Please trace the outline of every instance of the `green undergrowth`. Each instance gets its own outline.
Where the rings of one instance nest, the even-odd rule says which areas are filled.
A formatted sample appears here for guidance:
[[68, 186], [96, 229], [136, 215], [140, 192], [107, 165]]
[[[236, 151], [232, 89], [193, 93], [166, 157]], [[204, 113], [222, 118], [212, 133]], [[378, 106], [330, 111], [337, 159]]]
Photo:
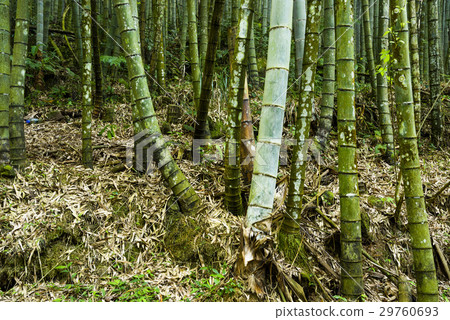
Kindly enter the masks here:
[[200, 268], [199, 271], [195, 271], [182, 281], [191, 287], [192, 298], [185, 298], [184, 301], [207, 301], [211, 302], [222, 301], [233, 301], [233, 297], [239, 294], [243, 289], [243, 285], [236, 279], [231, 277], [228, 273], [228, 267], [225, 263], [218, 269], [209, 266]]
[[114, 278], [101, 287], [97, 287], [93, 285], [79, 284], [68, 284], [61, 286], [55, 284], [53, 285], [49, 285], [49, 289], [53, 291], [61, 291], [61, 295], [52, 301], [57, 302], [67, 301], [88, 302], [109, 301], [124, 302], [159, 302], [166, 301], [171, 297], [161, 294], [158, 287], [150, 285], [145, 279], [155, 277], [149, 272], [146, 274], [134, 275], [130, 280], [123, 280], [118, 278]]

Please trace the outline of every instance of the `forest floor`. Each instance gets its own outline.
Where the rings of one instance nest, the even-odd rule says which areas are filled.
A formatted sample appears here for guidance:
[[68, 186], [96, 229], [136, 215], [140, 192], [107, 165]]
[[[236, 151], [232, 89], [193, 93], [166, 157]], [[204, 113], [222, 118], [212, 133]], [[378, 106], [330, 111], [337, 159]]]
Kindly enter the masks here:
[[[239, 249], [242, 218], [228, 214], [223, 205], [223, 162], [219, 160], [194, 165], [189, 158], [193, 121], [191, 116], [183, 115], [179, 124], [172, 125], [166, 136], [179, 165], [200, 196], [206, 208], [204, 216], [208, 227], [203, 236], [223, 252], [212, 265], [204, 265], [201, 256], [197, 263], [181, 264], [174, 261], [164, 246], [164, 222], [171, 194], [156, 171], [147, 177], [121, 165], [125, 161], [127, 148], [132, 148], [131, 106], [125, 103], [115, 106], [117, 120], [113, 127], [96, 119], [93, 124], [94, 169], [87, 169], [80, 165], [81, 153], [80, 118], [66, 116], [26, 126], [28, 166], [13, 179], [0, 178], [2, 213], [0, 217], [0, 301], [255, 301], [256, 297], [249, 289], [248, 282], [233, 275], [233, 268]], [[414, 280], [410, 242], [406, 227], [406, 211], [404, 202], [397, 220], [394, 213], [396, 208], [395, 197], [399, 167], [386, 165], [378, 151], [379, 137], [370, 133], [359, 135], [358, 164], [362, 212], [371, 224], [364, 236], [364, 248], [378, 263], [364, 259], [365, 301], [396, 301], [398, 287], [382, 273], [406, 274], [414, 290]], [[309, 255], [309, 266], [303, 270], [284, 261], [282, 254], [275, 249], [274, 257], [285, 272], [301, 283], [309, 301], [339, 300], [339, 240], [338, 231], [318, 211], [339, 226], [339, 210], [336, 142], [333, 138], [320, 168], [314, 161], [309, 161], [305, 193], [308, 204], [304, 212], [302, 228]], [[423, 183], [429, 216], [429, 225], [433, 241], [449, 261], [450, 253], [450, 188], [429, 201], [429, 198], [450, 180], [449, 152], [431, 148], [425, 138], [420, 145]], [[288, 166], [280, 167], [274, 211], [282, 214], [288, 179]], [[437, 258], [440, 299], [447, 302], [450, 297], [450, 281]], [[263, 301], [284, 301], [275, 281], [267, 284]], [[30, 108], [27, 118], [45, 118], [46, 112], [57, 107]], [[224, 122], [223, 101], [216, 95], [214, 120]], [[178, 90], [179, 103], [184, 104], [183, 88]], [[252, 105], [255, 109], [261, 100], [252, 98]], [[155, 100], [155, 109], [160, 110], [161, 101]], [[286, 137], [292, 133], [286, 130]]]

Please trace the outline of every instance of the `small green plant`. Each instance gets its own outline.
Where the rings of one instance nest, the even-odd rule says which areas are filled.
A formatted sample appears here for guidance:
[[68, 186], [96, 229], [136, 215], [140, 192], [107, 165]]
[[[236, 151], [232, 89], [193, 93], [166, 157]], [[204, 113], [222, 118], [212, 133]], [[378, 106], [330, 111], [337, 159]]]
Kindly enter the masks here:
[[344, 297], [337, 295], [335, 295], [332, 297], [339, 301], [347, 302], [348, 300]]
[[381, 199], [383, 200], [383, 201], [388, 203], [395, 204], [395, 199], [391, 197], [386, 197]]
[[449, 300], [450, 298], [450, 289], [445, 289], [442, 294], [442, 297], [445, 302], [450, 302]]
[[131, 301], [140, 302], [163, 301], [170, 299], [168, 298], [170, 297], [161, 295], [159, 288], [150, 286], [145, 280], [145, 275], [136, 275], [128, 282], [124, 281], [120, 279], [116, 279], [108, 283], [113, 287], [112, 293], [116, 296], [118, 296], [117, 301], [128, 302], [133, 302]]
[[387, 150], [387, 146], [383, 144], [377, 144], [374, 149], [376, 155], [377, 154], [385, 154], [386, 150]]
[[232, 278], [227, 278], [227, 271], [228, 267], [225, 263], [219, 271], [212, 267], [203, 267], [199, 269], [204, 273], [197, 279], [198, 274], [192, 273], [190, 277], [186, 279], [191, 285], [195, 300], [200, 301], [220, 301], [226, 297], [232, 295], [238, 289], [242, 289], [242, 286], [239, 282]]
[[108, 124], [105, 126], [99, 131], [98, 136], [103, 136], [103, 135], [106, 131], [107, 138], [110, 140], [115, 137], [115, 133], [116, 125], [112, 124]]
[[115, 67], [115, 68], [119, 69], [124, 65], [126, 64], [126, 59], [122, 56], [107, 56], [105, 55], [100, 57], [101, 62], [111, 67]]
[[71, 273], [71, 270], [72, 262], [67, 263], [69, 264], [64, 265], [60, 265], [55, 267], [55, 271], [56, 270], [63, 274], [66, 274], [68, 279], [73, 280], [78, 275], [75, 273]]

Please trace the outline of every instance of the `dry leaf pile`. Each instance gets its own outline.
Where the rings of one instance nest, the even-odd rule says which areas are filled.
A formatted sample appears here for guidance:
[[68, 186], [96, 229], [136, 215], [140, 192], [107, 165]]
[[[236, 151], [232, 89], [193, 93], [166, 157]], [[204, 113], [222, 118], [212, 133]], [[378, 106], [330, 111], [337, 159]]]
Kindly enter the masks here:
[[[86, 169], [79, 165], [81, 141], [79, 120], [64, 122], [47, 122], [26, 126], [27, 150], [30, 165], [13, 180], [0, 180], [1, 211], [0, 218], [0, 289], [5, 292], [0, 295], [0, 301], [45, 301], [75, 296], [83, 300], [82, 288], [87, 288], [85, 299], [93, 298], [93, 292], [99, 293], [97, 300], [114, 301], [118, 298], [113, 282], [131, 282], [141, 276], [147, 285], [158, 289], [159, 301], [196, 300], [191, 279], [201, 274], [202, 260], [196, 265], [177, 264], [165, 249], [162, 240], [165, 234], [164, 221], [171, 193], [164, 185], [158, 171], [146, 177], [129, 169], [114, 171], [113, 167], [125, 162], [127, 148], [131, 147], [132, 128], [123, 124], [129, 123], [130, 107], [124, 104], [116, 108], [120, 125], [116, 124], [114, 138], [108, 139], [101, 132], [106, 124], [94, 122], [93, 137], [95, 169]], [[339, 226], [339, 210], [336, 151], [330, 151], [320, 168], [313, 160], [309, 164], [305, 192], [308, 205], [305, 210], [302, 228], [306, 248], [310, 255], [308, 266], [302, 270], [286, 263], [281, 254], [275, 250], [272, 257], [276, 262], [276, 267], [302, 284], [311, 301], [322, 301], [338, 294], [340, 270], [335, 226]], [[361, 186], [366, 188], [361, 193], [361, 210], [369, 216], [372, 239], [364, 242], [365, 250], [391, 273], [412, 275], [409, 239], [404, 227], [406, 223], [404, 203], [401, 212], [398, 227], [393, 220], [395, 189], [398, 168], [385, 165], [369, 146], [361, 142], [358, 162]], [[233, 277], [232, 267], [237, 256], [242, 218], [232, 216], [223, 208], [223, 163], [219, 161], [194, 165], [185, 156], [190, 144], [191, 134], [183, 130], [183, 124], [193, 125], [192, 117], [184, 115], [182, 123], [173, 126], [167, 136], [168, 140], [173, 140], [172, 149], [178, 164], [201, 197], [206, 208], [202, 217], [208, 224], [204, 236], [226, 254], [216, 265], [226, 268], [226, 280]], [[437, 242], [449, 259], [450, 225], [449, 219], [450, 191], [446, 190], [427, 205], [433, 242]], [[450, 179], [448, 164], [449, 154], [443, 151], [430, 154], [428, 149], [422, 156], [423, 179], [427, 197], [433, 195]], [[391, 301], [396, 299], [397, 288], [380, 270], [379, 266], [366, 259], [364, 265], [367, 301]], [[275, 207], [275, 216], [284, 213], [283, 199], [286, 195], [288, 169], [284, 166], [278, 186]], [[275, 283], [268, 283], [264, 301], [280, 301], [280, 289]], [[233, 301], [253, 299], [244, 281], [244, 288], [226, 299]], [[449, 281], [439, 270], [440, 293], [450, 290]], [[322, 195], [329, 190], [336, 196], [336, 200], [324, 201]], [[224, 110], [212, 114], [213, 120], [224, 119]], [[370, 196], [382, 199], [379, 207], [369, 200]], [[223, 98], [216, 93], [215, 102], [219, 104]], [[318, 285], [308, 288], [310, 281]], [[336, 150], [333, 142], [329, 150]]]

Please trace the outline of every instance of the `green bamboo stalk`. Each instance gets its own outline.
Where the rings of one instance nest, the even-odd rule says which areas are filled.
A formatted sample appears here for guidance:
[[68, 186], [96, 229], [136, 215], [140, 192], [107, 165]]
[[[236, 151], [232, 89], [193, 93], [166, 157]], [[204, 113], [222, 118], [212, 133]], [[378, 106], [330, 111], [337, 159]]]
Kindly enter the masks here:
[[212, 91], [212, 85], [217, 51], [219, 43], [220, 26], [221, 22], [224, 4], [224, 0], [215, 0], [212, 22], [212, 26], [210, 31], [209, 40], [206, 56], [206, 61], [203, 72], [202, 88], [199, 107], [197, 111], [197, 119], [194, 134], [194, 139], [211, 139], [208, 122], [208, 115]]
[[420, 126], [421, 118], [421, 96], [420, 89], [421, 91], [420, 78], [419, 51], [418, 44], [418, 33], [416, 13], [416, 0], [408, 0], [408, 15], [410, 31], [410, 52], [411, 62], [412, 80], [413, 90], [415, 121], [416, 130], [418, 130]]
[[163, 36], [164, 11], [165, 7], [164, 2], [158, 0], [156, 7], [155, 34], [155, 38], [154, 47], [157, 53], [156, 63], [157, 77], [158, 84], [164, 89], [166, 85], [165, 66], [165, 46]]
[[446, 58], [445, 62], [446, 66], [446, 74], [449, 75], [450, 75], [450, 1], [447, 1], [446, 4], [446, 30], [446, 43], [444, 43], [444, 46], [446, 50]]
[[44, 38], [43, 36], [44, 47], [47, 47], [48, 41], [49, 27], [52, 14], [51, 9], [51, 0], [43, 0], [45, 1], [44, 4]]
[[26, 66], [25, 62], [27, 54], [29, 26], [29, 12], [27, 0], [17, 0], [17, 4], [14, 41], [10, 86], [9, 130], [10, 140], [10, 158], [11, 164], [15, 167], [23, 167], [26, 162], [25, 137], [24, 132], [24, 102], [25, 86]]
[[[117, 14], [122, 42], [122, 45], [126, 55], [130, 83], [136, 103], [133, 108], [133, 117], [135, 137], [139, 136], [145, 144], [136, 144], [136, 152], [142, 152], [147, 153], [153, 150], [153, 158], [163, 177], [176, 198], [183, 212], [187, 213], [196, 212], [200, 205], [200, 199], [174, 161], [161, 133], [151, 99], [138, 41], [138, 31], [135, 27], [132, 19], [130, 6], [128, 0], [114, 0], [114, 6]], [[144, 154], [136, 154], [137, 159]]]
[[302, 73], [304, 52], [305, 41], [306, 15], [306, 0], [294, 0], [294, 10], [293, 17], [295, 45], [296, 72], [296, 78], [300, 77]]
[[113, 52], [115, 43], [114, 42], [114, 32], [115, 29], [114, 26], [115, 23], [117, 27], [117, 22], [116, 20], [115, 13], [112, 9], [111, 5], [110, 0], [108, 0], [106, 3], [107, 6], [108, 16], [106, 20], [108, 24], [107, 26], [108, 34], [112, 36], [107, 36], [106, 39], [106, 43], [104, 53], [105, 56], [111, 56]]
[[44, 42], [43, 44], [44, 34], [44, 0], [37, 0], [37, 7], [36, 28], [36, 45], [38, 49], [42, 52], [43, 52]]
[[444, 47], [445, 35], [444, 37], [445, 29], [445, 2], [447, 1], [441, 0], [437, 0], [438, 2], [438, 27], [439, 41], [440, 63], [441, 73], [445, 75], [444, 63], [445, 51]]
[[[361, 1], [355, 1], [354, 5], [355, 11], [355, 23], [354, 27], [355, 37], [355, 43], [354, 43], [356, 59], [356, 65], [357, 67], [361, 57], [360, 53], [361, 49], [360, 37], [361, 33]], [[358, 72], [360, 71], [358, 68]]]
[[169, 0], [170, 18], [170, 22], [169, 20], [170, 26], [169, 24], [170, 29], [174, 31], [177, 30], [177, 18], [176, 20], [177, 13], [176, 0]]
[[375, 0], [373, 4], [374, 12], [373, 30], [374, 40], [373, 46], [374, 48], [374, 55], [375, 65], [377, 65], [379, 61], [379, 56], [380, 48], [379, 43], [380, 41], [378, 27], [379, 29], [379, 6], [380, 2], [379, 0]]
[[82, 73], [82, 103], [83, 107], [82, 114], [82, 162], [85, 167], [93, 168], [92, 143], [91, 132], [92, 112], [92, 48], [91, 27], [92, 29], [91, 18], [91, 0], [82, 0], [82, 44], [83, 48]]
[[59, 10], [59, 1], [57, 0], [53, 0], [52, 3], [52, 13], [53, 23], [58, 24]]
[[[186, 3], [185, 1], [182, 1], [181, 14], [181, 28], [180, 41], [181, 41], [180, 45], [181, 53], [181, 57], [180, 64], [184, 66], [186, 59], [186, 54], [187, 56], [186, 49], [187, 30], [188, 26], [188, 13]], [[183, 75], [185, 74], [183, 71]]]
[[440, 62], [440, 46], [439, 29], [438, 0], [428, 0], [428, 24], [429, 56], [429, 72], [431, 100], [431, 105], [433, 109], [431, 113], [431, 128], [432, 130], [431, 135], [434, 145], [439, 147], [442, 141], [443, 127], [440, 96], [441, 79], [440, 75], [441, 71]]
[[82, 41], [81, 34], [80, 15], [80, 11], [78, 3], [76, 1], [72, 1], [71, 3], [72, 13], [72, 28], [75, 35], [75, 49], [78, 61], [81, 64], [83, 60]]
[[395, 99], [399, 128], [400, 166], [402, 175], [408, 219], [408, 227], [410, 233], [414, 267], [417, 283], [417, 299], [422, 302], [429, 301], [438, 301], [439, 296], [431, 241], [423, 192], [416, 132], [414, 124], [414, 110], [409, 51], [409, 39], [406, 6], [406, 0], [391, 0], [390, 12], [394, 32], [392, 50], [393, 61], [392, 65], [395, 94]]
[[231, 24], [232, 22], [232, 27], [236, 27], [238, 23], [240, 15], [240, 13], [241, 1], [244, 1], [242, 0], [231, 0], [232, 2], [232, 13], [231, 17], [232, 19]]
[[372, 92], [376, 93], [376, 78], [375, 65], [373, 49], [373, 41], [372, 30], [370, 20], [369, 4], [369, 0], [362, 0], [362, 5], [364, 25], [365, 43], [366, 54], [368, 65], [372, 90]]
[[[129, 4], [130, 4], [133, 21], [136, 28], [138, 27], [139, 23], [139, 17], [138, 13], [137, 0], [129, 0]], [[140, 36], [138, 33], [138, 40], [140, 44]], [[158, 3], [161, 3], [161, 1], [158, 1]], [[161, 4], [164, 6], [164, 3]]]
[[236, 39], [235, 43], [231, 69], [230, 83], [228, 88], [227, 111], [227, 125], [224, 164], [225, 162], [225, 167], [224, 179], [225, 181], [225, 205], [229, 211], [236, 215], [242, 214], [242, 204], [240, 182], [241, 173], [240, 170], [240, 134], [245, 74], [250, 35], [252, 26], [254, 0], [242, 0], [238, 28], [236, 31]]
[[201, 67], [202, 71], [204, 69], [205, 63], [206, 53], [208, 45], [208, 24], [209, 4], [209, 0], [200, 0], [200, 28], [199, 33], [200, 43], [199, 47]]
[[278, 171], [279, 155], [280, 151], [286, 98], [286, 92], [288, 79], [292, 31], [293, 0], [273, 0], [269, 36], [265, 84], [259, 129], [259, 133], [254, 164], [253, 176], [249, 196], [249, 204], [245, 221], [245, 226], [252, 229], [257, 236], [271, 235], [271, 223], [270, 218], [272, 213], [276, 182]]
[[[377, 102], [382, 139], [383, 143], [386, 147], [385, 160], [390, 164], [394, 164], [395, 158], [395, 154], [391, 113], [389, 106], [388, 68], [388, 60], [383, 58], [379, 62], [379, 71], [377, 74]], [[388, 33], [389, 25], [389, 0], [380, 0], [379, 25], [380, 50], [386, 55], [389, 55], [389, 37]]]
[[253, 22], [251, 32], [249, 48], [249, 59], [248, 63], [249, 69], [249, 76], [252, 84], [254, 88], [258, 88], [259, 86], [259, 74], [257, 64], [256, 51], [255, 47], [254, 30], [254, 24]]
[[[321, 0], [309, 0], [307, 3], [307, 13], [305, 49], [303, 64], [303, 75], [301, 79], [300, 93], [300, 97], [297, 108], [297, 118], [295, 130], [295, 136], [296, 144], [294, 147], [290, 175], [289, 188], [286, 205], [287, 211], [283, 223], [282, 234], [299, 234], [300, 223], [305, 176], [307, 159], [307, 153], [312, 112], [314, 101], [315, 78], [316, 72], [319, 49], [319, 35], [321, 8]], [[292, 261], [295, 256], [295, 251], [286, 251], [293, 252], [294, 256], [287, 257]]]
[[353, 7], [351, 1], [343, 0], [336, 0], [336, 59], [338, 122], [338, 164], [341, 223], [341, 236], [340, 240], [341, 246], [341, 294], [351, 300], [357, 300], [364, 292], [363, 285], [361, 227], [358, 184], [356, 132], [355, 87], [355, 66], [354, 47], [350, 45], [354, 40], [353, 17]]
[[11, 52], [10, 43], [10, 0], [0, 0], [0, 165], [9, 162], [10, 155], [9, 154], [10, 149], [9, 140], [9, 114], [10, 92], [10, 78], [11, 74], [10, 57]]
[[420, 20], [421, 20], [420, 37], [421, 44], [420, 47], [422, 50], [422, 61], [421, 68], [422, 66], [421, 78], [422, 82], [429, 83], [429, 52], [428, 29], [428, 0], [423, 0], [422, 4], [422, 8], [421, 12], [422, 12]]
[[[92, 52], [92, 64], [94, 75], [95, 85], [95, 89], [93, 97], [93, 104], [95, 107], [95, 112], [97, 116], [102, 112], [103, 106], [103, 76], [102, 67], [100, 59], [100, 41], [99, 28], [97, 24], [93, 21], [91, 22]], [[98, 3], [97, 0], [91, 0], [91, 4], [92, 16], [96, 21], [99, 21]]]
[[197, 109], [199, 105], [200, 96], [201, 92], [201, 74], [199, 62], [199, 57], [197, 33], [197, 28], [196, 7], [195, 0], [187, 0], [188, 22], [188, 36], [189, 40], [190, 62], [192, 75], [192, 79], [194, 92], [194, 99], [195, 109]]
[[262, 12], [262, 35], [264, 36], [267, 34], [269, 22], [268, 7], [268, 0], [261, 0], [263, 1]]
[[[367, 59], [366, 54], [365, 29], [363, 24], [363, 20], [361, 17], [360, 20], [358, 24], [360, 27], [356, 35], [359, 39], [360, 44], [359, 57], [359, 61], [358, 70], [361, 74], [360, 81], [362, 83], [366, 83], [366, 79], [365, 75], [367, 68]], [[363, 11], [361, 7], [361, 3], [362, 2], [358, 1], [356, 3], [360, 5], [359, 11], [360, 9], [360, 14], [357, 15], [363, 17]]]
[[146, 17], [146, 13], [147, 3], [152, 0], [140, 0], [139, 13], [139, 31], [141, 42], [141, 51], [144, 63], [147, 61], [148, 53], [148, 43], [146, 35], [147, 21]]
[[316, 139], [322, 149], [325, 149], [327, 143], [329, 132], [331, 131], [334, 108], [335, 86], [335, 37], [334, 0], [324, 0], [324, 23], [323, 38], [324, 58], [323, 81], [322, 99], [319, 126], [316, 136]]

